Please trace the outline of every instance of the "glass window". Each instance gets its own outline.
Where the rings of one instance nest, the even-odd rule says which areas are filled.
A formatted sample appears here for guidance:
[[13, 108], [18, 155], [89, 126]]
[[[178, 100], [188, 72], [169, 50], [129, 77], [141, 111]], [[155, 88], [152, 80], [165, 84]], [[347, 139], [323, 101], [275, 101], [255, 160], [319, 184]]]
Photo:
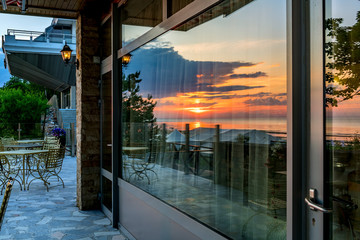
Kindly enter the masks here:
[[124, 7], [121, 8], [122, 34], [122, 41], [124, 47], [128, 42], [133, 40], [148, 31], [153, 27], [159, 24], [162, 20], [162, 0], [134, 0], [132, 1], [127, 1]]
[[106, 169], [107, 171], [112, 172], [112, 101], [111, 76], [112, 72], [110, 71], [102, 76], [102, 124], [102, 168]]
[[333, 239], [357, 239], [360, 235], [360, 209], [358, 208], [360, 201], [360, 104], [359, 90], [360, 92], [360, 68], [359, 64], [360, 60], [360, 2], [356, 0], [340, 1], [342, 0], [328, 0], [326, 3], [326, 42], [325, 46], [326, 76], [325, 80], [326, 88], [326, 131], [327, 163], [330, 164], [330, 191], [334, 212], [332, 218], [331, 227], [333, 235]]
[[247, 4], [243, 1], [229, 0], [207, 11], [174, 30], [169, 32], [138, 49], [132, 52], [132, 58], [129, 64], [123, 68], [122, 109], [123, 149], [123, 178], [127, 181], [216, 230], [234, 239], [286, 239], [286, 116], [287, 112], [286, 71], [286, 0], [271, 1], [259, 0]]

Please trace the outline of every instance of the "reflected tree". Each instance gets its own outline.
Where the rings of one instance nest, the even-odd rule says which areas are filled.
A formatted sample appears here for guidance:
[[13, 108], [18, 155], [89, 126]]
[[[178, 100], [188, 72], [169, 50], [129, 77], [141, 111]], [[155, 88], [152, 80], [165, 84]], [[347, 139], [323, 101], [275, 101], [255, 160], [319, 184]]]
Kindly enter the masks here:
[[125, 144], [129, 144], [134, 143], [141, 144], [149, 140], [149, 136], [145, 136], [148, 134], [153, 135], [157, 128], [155, 124], [156, 120], [154, 113], [154, 109], [157, 103], [153, 99], [152, 95], [148, 94], [147, 97], [143, 97], [140, 93], [140, 83], [143, 81], [140, 77], [140, 72], [136, 72], [125, 76], [123, 73], [122, 80], [122, 121], [125, 125], [124, 138]]
[[338, 18], [331, 18], [326, 20], [325, 24], [328, 39], [325, 44], [325, 53], [327, 58], [325, 78], [326, 82], [326, 105], [329, 106], [337, 107], [339, 103], [350, 99], [360, 94], [360, 12], [357, 12], [356, 23], [352, 26], [340, 26], [344, 19]]

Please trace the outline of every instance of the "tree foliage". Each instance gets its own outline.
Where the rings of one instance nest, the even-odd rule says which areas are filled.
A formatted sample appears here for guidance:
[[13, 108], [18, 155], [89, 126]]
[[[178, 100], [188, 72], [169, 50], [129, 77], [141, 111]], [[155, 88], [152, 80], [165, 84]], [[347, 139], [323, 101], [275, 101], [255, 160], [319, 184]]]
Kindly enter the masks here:
[[127, 76], [123, 75], [122, 78], [122, 122], [124, 123], [125, 131], [125, 142], [132, 143], [136, 142], [140, 143], [141, 142], [146, 141], [146, 133], [154, 133], [157, 127], [155, 126], [156, 119], [154, 115], [154, 108], [156, 107], [156, 103], [153, 98], [149, 93], [145, 99], [140, 93], [140, 84], [142, 80], [138, 77], [140, 77], [140, 72], [136, 72]]
[[55, 94], [57, 94], [58, 93], [53, 90], [49, 89], [37, 84], [27, 81], [15, 76], [11, 76], [9, 81], [5, 83], [1, 89], [19, 89], [23, 91], [24, 92], [28, 92], [38, 94], [44, 94], [44, 96], [48, 99], [49, 99]]
[[21, 122], [22, 134], [33, 134], [34, 130], [34, 125], [41, 122], [41, 115], [45, 113], [48, 107], [47, 100], [43, 91], [35, 86], [13, 76], [0, 90], [0, 136], [17, 136], [17, 124]]
[[325, 53], [327, 58], [325, 79], [327, 84], [326, 87], [326, 95], [327, 93], [326, 102], [327, 106], [338, 106], [338, 103], [351, 99], [355, 96], [359, 95], [360, 91], [360, 12], [357, 13], [356, 23], [352, 26], [341, 26], [343, 19], [339, 18], [335, 18], [327, 19], [326, 23], [327, 36], [330, 40], [325, 43]]

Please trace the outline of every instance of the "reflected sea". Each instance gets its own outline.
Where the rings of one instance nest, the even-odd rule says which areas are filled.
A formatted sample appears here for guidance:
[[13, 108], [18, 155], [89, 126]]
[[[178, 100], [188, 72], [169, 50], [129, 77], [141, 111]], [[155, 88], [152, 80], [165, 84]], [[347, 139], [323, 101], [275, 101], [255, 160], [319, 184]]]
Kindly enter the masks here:
[[[180, 131], [186, 130], [185, 129], [186, 124], [189, 124], [190, 130], [196, 128], [215, 128], [216, 125], [220, 125], [220, 129], [252, 129], [261, 130], [278, 137], [286, 138], [287, 134], [287, 127], [286, 118], [250, 118], [248, 119], [178, 119], [158, 119], [157, 121], [158, 125], [166, 124], [166, 129], [176, 129]], [[326, 130], [327, 140], [348, 141], [356, 135], [360, 135], [360, 118], [335, 118], [326, 120]]]

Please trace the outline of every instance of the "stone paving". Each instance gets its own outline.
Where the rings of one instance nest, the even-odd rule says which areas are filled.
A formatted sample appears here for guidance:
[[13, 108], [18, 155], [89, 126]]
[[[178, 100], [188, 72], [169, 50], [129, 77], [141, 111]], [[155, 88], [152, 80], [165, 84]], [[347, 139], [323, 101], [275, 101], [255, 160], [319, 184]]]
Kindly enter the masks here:
[[18, 183], [14, 184], [0, 234], [0, 240], [5, 239], [23, 239], [46, 240], [50, 239], [67, 240], [71, 239], [82, 240], [89, 240], [93, 239], [100, 240], [128, 240], [125, 236], [111, 226], [110, 220], [100, 211], [95, 210], [91, 211], [80, 211], [76, 206], [76, 158], [67, 156], [64, 160], [63, 168], [60, 174], [65, 183], [65, 189], [54, 177], [47, 193], [46, 188], [42, 182], [38, 180], [31, 183], [29, 191], [20, 191], [20, 187]]

